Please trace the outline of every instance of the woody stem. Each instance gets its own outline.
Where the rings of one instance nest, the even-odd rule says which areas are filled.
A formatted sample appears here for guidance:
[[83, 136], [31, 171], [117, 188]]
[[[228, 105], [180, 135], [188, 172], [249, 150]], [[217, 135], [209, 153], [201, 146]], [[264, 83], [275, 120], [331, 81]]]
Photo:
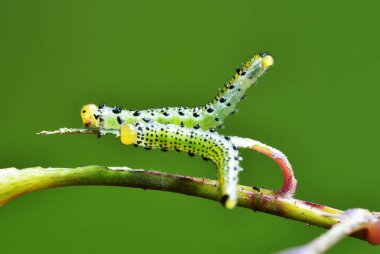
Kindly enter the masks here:
[[[11, 168], [5, 169], [0, 169], [0, 206], [19, 196], [27, 193], [48, 188], [79, 185], [102, 185], [119, 186], [148, 189], [173, 192], [190, 195], [216, 201], [220, 200], [217, 181], [201, 178], [191, 177], [157, 172], [116, 167], [86, 166], [87, 167], [69, 168], [44, 168], [40, 167], [20, 169]], [[287, 197], [281, 197], [277, 196], [276, 192], [268, 189], [260, 189], [239, 185], [238, 188], [238, 206], [279, 216], [326, 228], [329, 228], [339, 222], [338, 216], [342, 211], [329, 207]], [[354, 237], [368, 241], [374, 244], [378, 244], [370, 234], [365, 229], [355, 233]]]

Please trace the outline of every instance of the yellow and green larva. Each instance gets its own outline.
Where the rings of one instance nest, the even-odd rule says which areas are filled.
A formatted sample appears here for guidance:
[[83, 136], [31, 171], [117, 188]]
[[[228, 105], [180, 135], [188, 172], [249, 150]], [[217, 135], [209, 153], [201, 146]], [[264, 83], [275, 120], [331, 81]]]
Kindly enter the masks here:
[[216, 133], [215, 128], [219, 127], [228, 116], [234, 112], [239, 101], [244, 98], [247, 91], [257, 80], [273, 63], [272, 56], [262, 53], [254, 56], [235, 72], [232, 78], [221, 90], [212, 101], [201, 107], [190, 108], [184, 107], [171, 107], [141, 110], [125, 110], [117, 107], [99, 106], [92, 104], [85, 105], [81, 111], [82, 120], [85, 126], [99, 129], [100, 133], [104, 131], [119, 131], [122, 143], [145, 147], [147, 149], [158, 148], [162, 150], [174, 150], [187, 152], [191, 155], [198, 155], [213, 161], [218, 169], [218, 181], [223, 205], [228, 208], [233, 208], [236, 203], [236, 189], [238, 178], [238, 173], [241, 169], [239, 165], [239, 155], [236, 147], [225, 137]]
[[128, 145], [134, 145], [143, 147], [147, 149], [160, 149], [164, 151], [172, 150], [188, 152], [190, 156], [198, 155], [206, 160], [210, 160], [216, 165], [218, 174], [219, 186], [221, 197], [221, 201], [226, 208], [233, 208], [236, 203], [236, 187], [238, 180], [238, 172], [241, 171], [239, 164], [240, 157], [236, 146], [229, 142], [229, 137], [225, 137], [214, 132], [186, 128], [171, 124], [162, 124], [152, 121], [143, 121], [132, 124], [123, 124], [120, 130], [121, 143]]

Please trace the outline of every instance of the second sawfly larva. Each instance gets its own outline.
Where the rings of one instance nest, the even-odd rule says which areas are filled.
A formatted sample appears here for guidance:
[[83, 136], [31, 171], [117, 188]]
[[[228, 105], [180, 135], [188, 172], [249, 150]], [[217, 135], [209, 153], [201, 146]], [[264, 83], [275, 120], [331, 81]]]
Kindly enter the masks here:
[[237, 204], [237, 192], [238, 174], [242, 169], [239, 165], [240, 158], [237, 147], [231, 142], [230, 138], [217, 133], [216, 129], [220, 126], [228, 116], [235, 112], [237, 104], [245, 97], [247, 91], [268, 68], [273, 65], [273, 59], [269, 54], [261, 53], [254, 56], [239, 68], [236, 71], [232, 78], [221, 90], [212, 101], [201, 107], [190, 108], [184, 107], [170, 107], [140, 110], [125, 110], [118, 107], [111, 107], [103, 105], [99, 106], [92, 104], [85, 105], [81, 110], [81, 117], [84, 125], [90, 128], [98, 129], [100, 134], [104, 134], [110, 131], [115, 131], [119, 133], [121, 142], [126, 145], [140, 146], [148, 149], [174, 150], [187, 152], [192, 156], [197, 155], [207, 160], [211, 160], [216, 165], [220, 194], [220, 200], [225, 207], [231, 209]]

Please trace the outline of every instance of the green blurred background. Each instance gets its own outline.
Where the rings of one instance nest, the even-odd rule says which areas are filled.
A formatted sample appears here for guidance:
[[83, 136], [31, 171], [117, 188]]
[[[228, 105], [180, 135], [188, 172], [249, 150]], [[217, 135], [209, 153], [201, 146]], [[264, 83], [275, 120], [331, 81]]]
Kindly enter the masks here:
[[[364, 1], [354, 4], [343, 1], [185, 1], [0, 1], [0, 101], [2, 122], [0, 132], [0, 168], [39, 166], [71, 167], [94, 164], [132, 167], [215, 178], [214, 167], [198, 158], [190, 159], [186, 154], [168, 153], [125, 147], [112, 137], [98, 139], [93, 136], [35, 136], [37, 131], [80, 126], [79, 110], [82, 105], [91, 102], [99, 104], [121, 105], [127, 108], [200, 105], [208, 101], [231, 75], [236, 67], [255, 53], [266, 51], [274, 56], [275, 64], [250, 92], [248, 98], [239, 105], [239, 113], [227, 120], [223, 133], [254, 138], [280, 149], [287, 154], [295, 169], [299, 184], [297, 197], [343, 209], [359, 207], [380, 211], [378, 158], [379, 128], [379, 18], [377, 1]], [[47, 190], [30, 194], [13, 201], [0, 209], [0, 253], [186, 253], [267, 253], [307, 242], [325, 231], [301, 223], [240, 208], [231, 211], [223, 209], [219, 203], [178, 194], [113, 187], [86, 187], [82, 186]], [[240, 180], [244, 184], [278, 188], [281, 183], [281, 172], [269, 158], [244, 150], [243, 172]], [[330, 253], [379, 253], [380, 249], [355, 239], [348, 239], [333, 249]]]

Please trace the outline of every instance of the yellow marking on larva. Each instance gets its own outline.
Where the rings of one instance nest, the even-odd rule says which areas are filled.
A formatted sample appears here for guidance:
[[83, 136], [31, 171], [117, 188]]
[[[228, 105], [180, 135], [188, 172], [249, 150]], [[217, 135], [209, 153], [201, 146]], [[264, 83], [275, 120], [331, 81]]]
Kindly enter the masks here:
[[263, 57], [262, 60], [262, 64], [264, 68], [267, 68], [273, 65], [274, 61], [272, 57], [269, 55], [267, 55]]
[[225, 204], [224, 203], [225, 208], [229, 209], [233, 209], [235, 207], [236, 203], [236, 201], [235, 201], [230, 198], [228, 199], [227, 200]]
[[97, 113], [98, 108], [96, 105], [92, 104], [88, 104], [84, 106], [83, 106], [81, 110], [81, 115], [82, 121], [85, 126], [94, 128], [95, 127], [99, 127], [99, 118], [95, 118], [95, 115], [93, 114]]
[[123, 124], [125, 125], [121, 126], [120, 133], [120, 139], [122, 144], [129, 145], [135, 143], [137, 139], [137, 131], [135, 127], [133, 125], [129, 124]]

